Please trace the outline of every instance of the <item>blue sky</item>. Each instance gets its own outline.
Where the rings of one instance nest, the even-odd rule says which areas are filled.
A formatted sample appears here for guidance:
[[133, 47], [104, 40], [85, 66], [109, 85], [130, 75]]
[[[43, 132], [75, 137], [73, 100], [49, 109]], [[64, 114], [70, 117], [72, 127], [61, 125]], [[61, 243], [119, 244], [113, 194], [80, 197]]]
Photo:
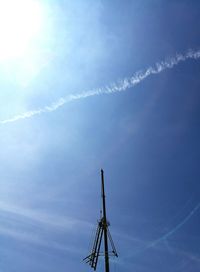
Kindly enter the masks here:
[[[110, 229], [120, 258], [111, 261], [111, 271], [143, 272], [168, 271], [197, 272], [200, 268], [200, 233], [199, 229], [200, 207], [199, 163], [200, 155], [199, 93], [200, 79], [200, 1], [166, 1], [162, 0], [108, 1], [97, 0], [57, 1], [38, 1], [44, 16], [40, 33], [32, 41], [23, 56], [0, 60], [0, 253], [0, 271], [4, 272], [61, 271], [91, 271], [90, 267], [83, 263], [82, 259], [89, 254], [90, 247], [101, 206], [100, 191], [100, 169], [104, 168], [108, 212], [108, 218], [111, 223]], [[106, 87], [121, 86], [143, 74], [150, 68], [157, 69], [156, 63], [160, 63], [164, 69], [158, 73], [152, 73], [135, 85], [131, 83], [125, 90], [106, 94]], [[172, 67], [166, 68], [167, 63], [177, 60], [177, 53], [185, 59]], [[103, 271], [103, 261], [99, 260], [99, 271]], [[93, 90], [93, 94], [83, 99], [84, 95]], [[186, 58], [188, 52], [192, 52], [192, 57]]]

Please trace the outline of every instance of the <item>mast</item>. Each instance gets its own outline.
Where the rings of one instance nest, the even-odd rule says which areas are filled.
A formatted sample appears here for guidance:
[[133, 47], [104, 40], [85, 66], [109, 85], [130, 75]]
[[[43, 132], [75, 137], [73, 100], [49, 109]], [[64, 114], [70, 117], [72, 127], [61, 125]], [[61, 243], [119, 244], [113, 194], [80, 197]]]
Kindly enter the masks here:
[[102, 195], [103, 211], [103, 216], [102, 220], [104, 231], [104, 245], [105, 261], [105, 271], [108, 272], [109, 272], [109, 262], [108, 245], [107, 228], [108, 227], [106, 215], [106, 207], [105, 198], [104, 181], [104, 173], [103, 169], [101, 169], [101, 173], [102, 187]]
[[[102, 168], [101, 171], [101, 188], [102, 204], [103, 212], [98, 224], [92, 249], [90, 255], [83, 259], [95, 270], [96, 270], [99, 256], [104, 256], [105, 262], [105, 272], [109, 272], [109, 256], [114, 256], [118, 257], [109, 229], [109, 222], [107, 221], [106, 210], [105, 192], [104, 183], [104, 172]], [[100, 252], [101, 247], [101, 243], [104, 235], [104, 252]], [[112, 251], [109, 251], [108, 241], [109, 242], [112, 249]]]

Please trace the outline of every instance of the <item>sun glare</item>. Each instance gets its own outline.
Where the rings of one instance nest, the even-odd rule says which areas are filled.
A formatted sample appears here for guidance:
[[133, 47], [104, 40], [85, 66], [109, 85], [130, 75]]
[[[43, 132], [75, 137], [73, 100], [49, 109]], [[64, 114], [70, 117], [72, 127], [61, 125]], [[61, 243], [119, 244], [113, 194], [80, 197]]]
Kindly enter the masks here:
[[0, 0], [0, 61], [10, 59], [17, 58], [23, 56], [28, 49], [34, 39], [39, 33], [42, 26], [42, 18], [43, 20], [42, 12], [42, 8], [40, 4], [37, 0]]

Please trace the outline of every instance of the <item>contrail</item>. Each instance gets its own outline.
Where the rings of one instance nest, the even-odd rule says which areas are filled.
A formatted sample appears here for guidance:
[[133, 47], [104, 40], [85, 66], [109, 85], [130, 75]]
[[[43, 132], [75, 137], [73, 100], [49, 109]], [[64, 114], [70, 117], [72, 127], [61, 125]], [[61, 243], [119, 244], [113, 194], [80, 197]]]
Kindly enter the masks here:
[[166, 233], [162, 236], [146, 245], [147, 246], [143, 246], [137, 249], [130, 255], [127, 257], [129, 258], [139, 254], [149, 249], [154, 247], [161, 242], [164, 241], [170, 237], [174, 234], [189, 221], [192, 216], [200, 209], [200, 201], [190, 212], [187, 216], [172, 229]]
[[55, 102], [51, 104], [35, 110], [31, 110], [18, 115], [16, 115], [7, 119], [0, 121], [0, 124], [4, 124], [17, 121], [23, 119], [29, 118], [44, 113], [52, 112], [56, 110], [65, 104], [72, 101], [103, 94], [110, 94], [118, 92], [124, 91], [138, 84], [151, 75], [158, 74], [167, 69], [171, 69], [176, 65], [189, 59], [193, 59], [196, 60], [200, 58], [200, 50], [192, 50], [190, 49], [184, 54], [177, 53], [174, 57], [169, 58], [163, 61], [155, 63], [154, 66], [150, 66], [144, 70], [137, 71], [132, 77], [128, 77], [103, 87], [83, 92], [76, 94], [71, 94], [60, 98]]

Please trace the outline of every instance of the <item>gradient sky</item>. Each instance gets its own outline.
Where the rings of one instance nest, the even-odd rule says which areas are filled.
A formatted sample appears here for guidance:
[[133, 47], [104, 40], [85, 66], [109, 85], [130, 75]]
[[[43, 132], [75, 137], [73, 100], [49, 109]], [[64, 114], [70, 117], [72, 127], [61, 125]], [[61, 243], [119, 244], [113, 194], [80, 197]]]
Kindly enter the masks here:
[[[42, 9], [43, 23], [39, 33], [31, 41], [26, 51], [19, 56], [0, 60], [0, 234], [0, 272], [15, 272], [92, 271], [82, 260], [89, 252], [101, 206], [100, 191], [100, 168], [104, 168], [108, 218], [111, 224], [110, 230], [120, 258], [111, 260], [111, 271], [144, 272], [196, 272], [200, 270], [200, 141], [200, 92], [200, 59], [188, 59], [171, 68], [150, 76], [135, 86], [124, 91], [111, 94], [96, 95], [82, 99], [76, 99], [50, 112], [42, 112], [26, 118], [14, 118], [27, 112], [40, 110], [51, 106], [62, 98], [101, 88], [135, 74], [139, 70], [144, 70], [158, 62], [169, 59], [178, 53], [185, 54], [190, 50], [198, 52], [200, 44], [200, 1], [193, 0], [109, 0], [79, 0], [73, 1], [37, 0]], [[101, 259], [97, 271], [104, 271], [103, 261]], [[13, 122], [3, 122], [11, 118]]]

